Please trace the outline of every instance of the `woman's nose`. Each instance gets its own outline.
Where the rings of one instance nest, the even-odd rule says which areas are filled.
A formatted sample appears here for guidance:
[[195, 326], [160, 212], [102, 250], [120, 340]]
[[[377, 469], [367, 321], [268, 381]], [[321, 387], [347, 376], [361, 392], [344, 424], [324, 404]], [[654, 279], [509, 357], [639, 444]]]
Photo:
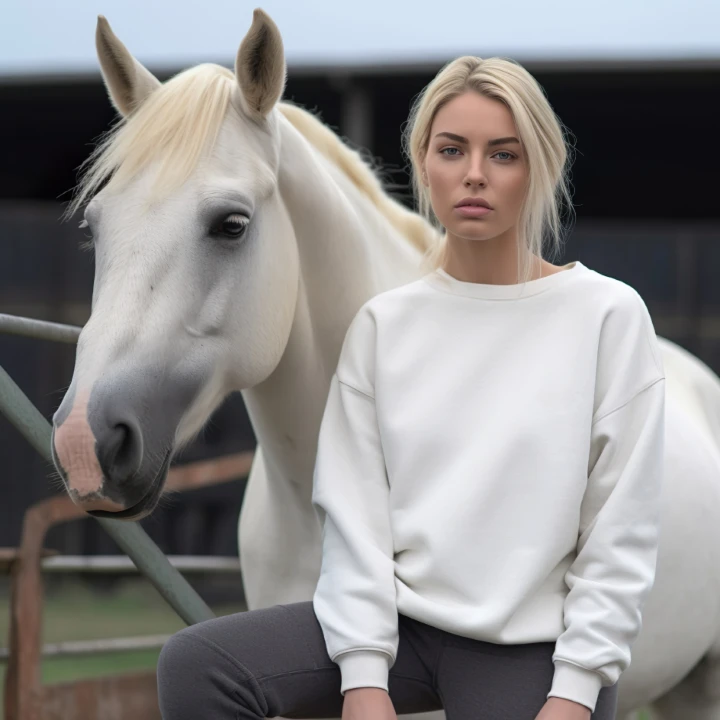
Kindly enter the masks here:
[[477, 185], [484, 186], [486, 183], [486, 178], [481, 160], [479, 159], [472, 159], [468, 168], [464, 181], [466, 186], [472, 186]]

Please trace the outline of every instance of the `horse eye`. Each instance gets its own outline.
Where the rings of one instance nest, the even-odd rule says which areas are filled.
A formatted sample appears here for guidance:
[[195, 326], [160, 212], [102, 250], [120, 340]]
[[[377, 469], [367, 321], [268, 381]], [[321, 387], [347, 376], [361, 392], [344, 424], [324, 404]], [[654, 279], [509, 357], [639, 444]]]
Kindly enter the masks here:
[[90, 231], [90, 235], [85, 237], [92, 237], [92, 231], [90, 227], [90, 225], [87, 219], [83, 219], [78, 225], [79, 229], [87, 229]]
[[232, 214], [223, 219], [222, 221], [212, 233], [216, 235], [232, 239], [237, 239], [243, 235], [249, 223], [249, 218], [240, 214]]
[[[94, 238], [91, 229], [90, 234], [86, 234], [84, 240], [79, 241], [79, 245], [82, 250], [94, 250]], [[79, 229], [90, 229], [89, 223], [87, 219], [83, 219], [79, 224]]]

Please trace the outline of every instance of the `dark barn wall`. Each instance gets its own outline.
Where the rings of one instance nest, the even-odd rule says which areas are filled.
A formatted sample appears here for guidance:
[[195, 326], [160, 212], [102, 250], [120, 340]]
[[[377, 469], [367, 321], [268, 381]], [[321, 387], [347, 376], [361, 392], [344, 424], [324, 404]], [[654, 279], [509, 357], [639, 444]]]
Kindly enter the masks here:
[[[573, 173], [578, 223], [565, 251], [565, 259], [579, 258], [589, 266], [633, 284], [647, 301], [659, 332], [693, 350], [720, 372], [720, 285], [715, 281], [720, 263], [720, 205], [717, 200], [720, 151], [715, 129], [720, 126], [720, 71], [574, 72], [534, 72], [560, 117], [575, 135], [578, 152]], [[63, 224], [58, 221], [79, 165], [87, 157], [93, 142], [115, 119], [100, 80], [71, 83], [45, 82], [0, 85], [0, 311], [79, 324], [87, 318], [92, 279], [92, 256], [76, 249], [81, 236], [76, 220]], [[432, 76], [432, 72], [355, 76], [350, 86], [328, 77], [297, 77], [291, 71], [286, 97], [317, 111], [333, 128], [347, 132], [349, 87], [361, 89], [368, 103], [370, 150], [383, 164], [386, 176], [398, 197], [410, 203], [404, 159], [400, 152], [400, 133], [413, 98]], [[177, 497], [145, 524], [165, 552], [236, 552], [235, 526], [243, 489], [240, 481], [215, 489]], [[28, 505], [55, 491], [49, 468], [0, 416], [0, 547], [17, 543], [22, 513]], [[73, 347], [0, 335], [0, 362], [49, 419], [70, 379], [74, 356]], [[230, 399], [186, 456], [196, 458], [251, 448], [255, 441], [239, 395]], [[83, 522], [54, 534], [52, 545], [71, 552], [111, 552], [112, 544], [94, 522]]]

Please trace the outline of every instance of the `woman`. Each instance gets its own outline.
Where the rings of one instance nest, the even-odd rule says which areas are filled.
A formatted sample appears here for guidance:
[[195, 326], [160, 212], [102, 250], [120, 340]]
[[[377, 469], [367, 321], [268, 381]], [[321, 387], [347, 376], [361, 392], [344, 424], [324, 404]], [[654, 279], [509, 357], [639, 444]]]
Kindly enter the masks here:
[[641, 609], [654, 580], [663, 440], [664, 376], [649, 312], [635, 291], [576, 262], [559, 268], [542, 258], [544, 236], [558, 248], [560, 202], [567, 199], [567, 147], [558, 121], [534, 78], [512, 60], [463, 57], [446, 66], [418, 99], [409, 124], [407, 140], [420, 206], [446, 229], [444, 241], [430, 259], [434, 266], [420, 280], [376, 296], [362, 307], [349, 327], [331, 386], [320, 432], [312, 500], [324, 527], [322, 569], [313, 602], [274, 607], [210, 621], [181, 631], [165, 646], [158, 667], [160, 703], [164, 720], [342, 716], [349, 720], [390, 720], [398, 714], [444, 709], [449, 720], [607, 720], [615, 715], [617, 679], [630, 662], [630, 648], [641, 627]]

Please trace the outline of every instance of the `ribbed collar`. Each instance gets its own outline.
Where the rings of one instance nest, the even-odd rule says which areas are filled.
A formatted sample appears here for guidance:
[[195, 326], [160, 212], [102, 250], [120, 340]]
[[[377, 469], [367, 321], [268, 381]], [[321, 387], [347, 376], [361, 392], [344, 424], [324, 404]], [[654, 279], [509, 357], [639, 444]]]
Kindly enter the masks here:
[[563, 285], [587, 269], [581, 262], [575, 261], [564, 266], [564, 270], [545, 277], [523, 283], [505, 285], [499, 284], [485, 284], [457, 280], [440, 267], [422, 278], [434, 288], [447, 293], [480, 299], [493, 300], [516, 300], [532, 296]]

